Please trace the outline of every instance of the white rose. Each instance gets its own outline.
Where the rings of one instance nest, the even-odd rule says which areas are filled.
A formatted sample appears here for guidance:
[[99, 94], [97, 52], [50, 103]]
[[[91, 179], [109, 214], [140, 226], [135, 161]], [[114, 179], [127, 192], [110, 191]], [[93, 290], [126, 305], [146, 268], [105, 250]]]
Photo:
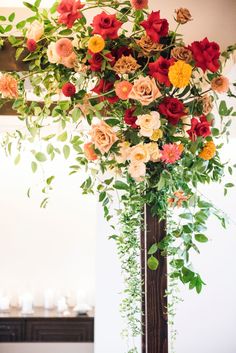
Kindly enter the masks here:
[[36, 20], [35, 21], [31, 23], [26, 34], [26, 38], [28, 39], [32, 39], [36, 41], [36, 42], [40, 40], [44, 33], [44, 28], [43, 24]]
[[55, 48], [55, 44], [56, 44], [55, 42], [51, 42], [48, 47], [47, 52], [48, 59], [50, 63], [55, 64], [55, 63], [58, 64], [61, 62], [61, 58], [58, 55]]
[[147, 144], [147, 147], [150, 155], [150, 159], [152, 162], [156, 162], [160, 159], [161, 155], [161, 153], [159, 149], [158, 144], [154, 142], [150, 142], [152, 143]]
[[138, 116], [136, 123], [139, 127], [140, 125], [140, 134], [143, 136], [147, 137], [151, 137], [154, 131], [155, 130], [159, 129], [161, 125], [160, 119], [160, 115], [158, 112], [154, 111], [153, 111], [149, 113], [151, 114], [146, 114]]
[[128, 171], [132, 178], [139, 182], [143, 181], [146, 173], [146, 167], [145, 163], [135, 162], [133, 163], [131, 163], [128, 169]]
[[139, 163], [145, 163], [149, 161], [150, 157], [149, 151], [148, 150], [147, 145], [139, 144], [140, 145], [133, 146], [130, 151], [129, 158], [130, 159], [132, 163], [138, 162]]

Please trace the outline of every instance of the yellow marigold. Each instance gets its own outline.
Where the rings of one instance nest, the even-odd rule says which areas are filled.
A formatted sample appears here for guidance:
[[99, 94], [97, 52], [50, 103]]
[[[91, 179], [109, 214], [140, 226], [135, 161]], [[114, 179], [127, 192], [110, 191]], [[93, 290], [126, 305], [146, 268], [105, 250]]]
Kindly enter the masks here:
[[216, 152], [216, 147], [213, 141], [208, 141], [205, 145], [202, 150], [199, 154], [199, 157], [205, 160], [209, 160], [213, 158]]
[[98, 35], [95, 35], [89, 39], [88, 44], [88, 49], [94, 53], [98, 53], [102, 51], [103, 50], [105, 46], [105, 42], [103, 38], [102, 37]]
[[192, 66], [188, 64], [181, 60], [179, 60], [169, 68], [169, 74], [168, 72], [169, 79], [173, 86], [177, 87], [178, 88], [182, 88], [188, 85], [192, 74]]
[[157, 141], [163, 137], [163, 131], [161, 129], [157, 129], [156, 131], [155, 129], [150, 139], [153, 141]]

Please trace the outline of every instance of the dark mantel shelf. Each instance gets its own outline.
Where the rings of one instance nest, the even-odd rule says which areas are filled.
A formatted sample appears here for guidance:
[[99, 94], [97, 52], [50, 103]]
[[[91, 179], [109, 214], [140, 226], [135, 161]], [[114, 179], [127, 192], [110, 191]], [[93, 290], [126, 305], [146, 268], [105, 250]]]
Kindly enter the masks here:
[[88, 313], [88, 315], [81, 315], [77, 316], [77, 314], [70, 310], [67, 316], [60, 315], [55, 311], [40, 309], [36, 309], [33, 315], [22, 315], [20, 310], [15, 309], [5, 314], [0, 314], [0, 343], [7, 342], [83, 342], [94, 342], [94, 317], [93, 313]]

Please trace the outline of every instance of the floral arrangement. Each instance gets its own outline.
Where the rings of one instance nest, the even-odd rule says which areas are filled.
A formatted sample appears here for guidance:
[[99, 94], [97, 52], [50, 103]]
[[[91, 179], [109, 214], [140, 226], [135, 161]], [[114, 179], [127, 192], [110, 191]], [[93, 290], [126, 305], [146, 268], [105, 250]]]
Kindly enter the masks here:
[[[61, 153], [68, 158], [72, 149], [76, 152], [76, 161], [71, 167], [71, 173], [77, 173], [82, 166], [90, 173], [82, 185], [85, 194], [97, 192], [104, 209], [104, 217], [111, 222], [113, 218], [111, 207], [114, 190], [120, 190], [120, 207], [118, 211], [120, 229], [114, 228], [114, 233], [111, 237], [116, 241], [124, 275], [126, 287], [121, 309], [128, 322], [126, 334], [134, 336], [140, 333], [140, 308], [141, 292], [140, 269], [138, 257], [140, 249], [139, 233], [143, 204], [150, 205], [153, 215], [167, 219], [167, 233], [164, 239], [150, 248], [148, 264], [153, 271], [158, 268], [157, 253], [170, 258], [170, 280], [179, 280], [199, 293], [204, 283], [199, 274], [192, 269], [190, 260], [191, 250], [199, 252], [197, 243], [207, 242], [206, 223], [210, 214], [215, 214], [225, 227], [225, 216], [198, 192], [198, 184], [221, 181], [227, 167], [231, 175], [233, 168], [220, 161], [219, 150], [223, 147], [222, 136], [227, 135], [230, 124], [230, 116], [235, 116], [236, 112], [225, 103], [224, 94], [234, 98], [233, 85], [222, 73], [224, 63], [236, 47], [232, 46], [222, 53], [218, 44], [207, 38], [186, 45], [178, 29], [192, 20], [189, 9], [181, 8], [175, 11], [176, 31], [170, 31], [168, 20], [162, 17], [160, 11], [148, 11], [148, 0], [87, 0], [86, 4], [78, 0], [63, 0], [56, 2], [49, 11], [39, 9], [40, 0], [36, 0], [34, 4], [23, 2], [34, 13], [31, 17], [16, 24], [16, 28], [23, 33], [21, 37], [8, 36], [8, 40], [16, 49], [16, 58], [29, 63], [29, 73], [2, 74], [0, 81], [1, 104], [13, 99], [13, 108], [17, 110], [20, 119], [25, 122], [28, 133], [8, 134], [2, 144], [10, 154], [13, 139], [17, 138], [19, 150], [23, 140], [32, 141], [40, 139], [46, 142], [45, 151], [32, 151], [32, 171], [36, 171], [39, 164]], [[7, 19], [1, 16], [0, 32], [4, 35], [13, 29], [14, 13]], [[29, 79], [35, 96], [43, 98], [44, 104], [28, 101], [26, 84]], [[85, 12], [95, 7], [99, 13], [87, 23]], [[47, 126], [60, 126], [60, 134], [45, 134]], [[217, 103], [220, 119], [215, 118], [211, 111]], [[54, 146], [55, 139], [63, 144], [61, 149]], [[229, 183], [224, 186], [225, 194], [233, 184]], [[53, 178], [46, 179], [47, 188], [51, 185]], [[178, 214], [176, 222], [172, 216], [175, 208]], [[3, 36], [1, 43], [3, 47], [6, 40]], [[41, 205], [46, 205], [47, 197]], [[135, 352], [135, 346], [129, 352]]]

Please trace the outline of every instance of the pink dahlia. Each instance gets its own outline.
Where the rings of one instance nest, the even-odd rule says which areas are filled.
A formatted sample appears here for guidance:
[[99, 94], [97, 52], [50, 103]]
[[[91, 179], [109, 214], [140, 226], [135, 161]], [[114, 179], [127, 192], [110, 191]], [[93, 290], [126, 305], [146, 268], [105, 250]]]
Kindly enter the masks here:
[[166, 163], [171, 164], [175, 163], [176, 161], [180, 159], [181, 155], [181, 152], [178, 145], [176, 144], [165, 144], [162, 149], [161, 154], [161, 160]]

